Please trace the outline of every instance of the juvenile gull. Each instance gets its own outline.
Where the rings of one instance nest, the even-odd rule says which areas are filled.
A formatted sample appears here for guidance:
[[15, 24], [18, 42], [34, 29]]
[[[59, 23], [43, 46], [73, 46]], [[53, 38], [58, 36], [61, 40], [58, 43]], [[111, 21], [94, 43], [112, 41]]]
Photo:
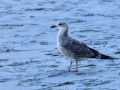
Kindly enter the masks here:
[[50, 27], [51, 28], [59, 28], [59, 31], [57, 37], [57, 45], [58, 49], [60, 52], [62, 54], [70, 58], [71, 58], [71, 62], [70, 64], [69, 71], [70, 71], [72, 63], [72, 59], [76, 60], [76, 70], [75, 72], [79, 71], [78, 70], [78, 60], [82, 59], [83, 58], [89, 58], [104, 59], [113, 59], [112, 57], [105, 55], [104, 55], [100, 53], [96, 50], [93, 49], [89, 47], [85, 44], [84, 43], [74, 39], [69, 36], [68, 35], [68, 28], [69, 28], [67, 23], [65, 22], [61, 22], [57, 23], [57, 24]]

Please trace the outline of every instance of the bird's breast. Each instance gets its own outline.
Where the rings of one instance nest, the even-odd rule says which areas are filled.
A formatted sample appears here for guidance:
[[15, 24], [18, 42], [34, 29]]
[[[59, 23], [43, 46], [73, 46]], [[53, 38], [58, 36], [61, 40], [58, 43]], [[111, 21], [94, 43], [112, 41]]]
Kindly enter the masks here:
[[58, 50], [62, 53], [62, 46], [61, 39], [57, 38], [57, 46]]
[[58, 49], [61, 54], [71, 58], [73, 58], [72, 52], [71, 54], [64, 46], [63, 43], [64, 43], [64, 39], [60, 38], [57, 38], [57, 45]]

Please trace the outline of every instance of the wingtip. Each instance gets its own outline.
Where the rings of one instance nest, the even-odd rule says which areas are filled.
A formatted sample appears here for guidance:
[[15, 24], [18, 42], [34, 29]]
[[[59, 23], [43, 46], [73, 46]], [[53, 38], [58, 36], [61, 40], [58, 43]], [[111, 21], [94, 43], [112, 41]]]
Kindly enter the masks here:
[[101, 59], [109, 59], [113, 60], [114, 58], [113, 57], [101, 54]]

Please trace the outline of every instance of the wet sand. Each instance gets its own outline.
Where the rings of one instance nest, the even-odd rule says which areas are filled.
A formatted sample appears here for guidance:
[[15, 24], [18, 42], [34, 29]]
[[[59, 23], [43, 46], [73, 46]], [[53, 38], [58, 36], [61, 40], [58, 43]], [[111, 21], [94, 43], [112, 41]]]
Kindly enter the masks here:
[[[120, 86], [120, 27], [119, 23], [120, 19], [120, 13], [119, 0], [86, 0], [81, 1], [77, 0], [72, 1], [63, 0], [65, 1], [60, 1], [52, 0], [54, 1], [45, 0], [47, 1], [41, 0], [1, 0], [0, 3], [0, 72], [1, 70], [0, 79], [0, 89], [3, 90], [63, 90], [119, 90]], [[56, 39], [57, 37], [58, 29], [50, 29], [50, 26], [55, 24], [60, 21], [64, 21], [68, 22], [69, 26], [69, 35], [74, 38], [87, 44], [88, 46], [97, 50], [104, 54], [109, 55], [115, 58], [114, 60], [89, 59], [79, 61], [78, 67], [79, 71], [77, 72], [67, 72], [70, 64], [70, 59], [60, 54], [57, 48], [57, 43]], [[72, 67], [72, 69], [75, 69], [75, 61]]]

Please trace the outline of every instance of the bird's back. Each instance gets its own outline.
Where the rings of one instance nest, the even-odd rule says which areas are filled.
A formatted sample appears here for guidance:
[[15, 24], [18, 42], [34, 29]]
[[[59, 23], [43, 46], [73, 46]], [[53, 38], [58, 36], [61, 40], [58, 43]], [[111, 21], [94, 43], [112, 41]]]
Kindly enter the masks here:
[[66, 56], [74, 59], [77, 59], [85, 57], [90, 57], [88, 58], [93, 57], [98, 57], [99, 58], [100, 57], [100, 53], [97, 51], [90, 48], [85, 44], [77, 40], [70, 38], [72, 37], [66, 36], [68, 37], [59, 37], [58, 40], [58, 48], [61, 53]]

